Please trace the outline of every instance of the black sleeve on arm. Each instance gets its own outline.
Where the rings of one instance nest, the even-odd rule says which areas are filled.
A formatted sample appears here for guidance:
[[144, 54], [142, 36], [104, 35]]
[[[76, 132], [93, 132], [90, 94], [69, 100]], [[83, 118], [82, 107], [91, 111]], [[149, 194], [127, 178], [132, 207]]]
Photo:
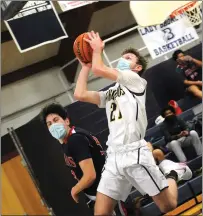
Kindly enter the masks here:
[[167, 129], [167, 128], [168, 127], [164, 126], [162, 127], [161, 128], [162, 132], [163, 132], [166, 144], [174, 140], [176, 140], [180, 137], [177, 135], [171, 135]]
[[69, 146], [69, 151], [74, 160], [78, 163], [83, 160], [87, 159], [92, 158], [91, 155], [89, 147], [89, 142], [87, 137], [80, 135], [72, 135], [69, 139], [67, 146], [68, 144]]
[[164, 134], [165, 140], [167, 143], [171, 141], [172, 141], [172, 137], [168, 131], [166, 130], [168, 129], [164, 129]]
[[180, 124], [182, 130], [190, 131], [188, 125], [185, 123], [186, 122], [181, 119], [177, 119], [179, 120], [179, 124]]
[[184, 70], [179, 68], [176, 68], [176, 72], [180, 78], [181, 79], [184, 81], [185, 79], [186, 81], [185, 73], [184, 75]]
[[163, 126], [162, 125], [161, 130], [163, 133], [165, 140], [166, 144], [172, 140], [172, 138], [170, 134], [165, 126]]

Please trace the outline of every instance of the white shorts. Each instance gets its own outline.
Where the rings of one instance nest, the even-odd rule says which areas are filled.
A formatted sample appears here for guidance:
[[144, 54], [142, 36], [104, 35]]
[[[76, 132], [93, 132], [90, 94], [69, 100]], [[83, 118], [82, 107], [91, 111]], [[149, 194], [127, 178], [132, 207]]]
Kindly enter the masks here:
[[108, 196], [112, 198], [112, 199], [125, 201], [127, 198], [133, 186], [143, 195], [147, 194], [150, 196], [154, 196], [160, 193], [164, 189], [168, 187], [167, 181], [165, 177], [156, 164], [151, 151], [146, 144], [145, 146], [133, 150], [132, 146], [129, 148], [126, 147], [125, 151], [117, 152], [110, 152], [107, 154], [107, 158], [99, 185], [97, 191]]

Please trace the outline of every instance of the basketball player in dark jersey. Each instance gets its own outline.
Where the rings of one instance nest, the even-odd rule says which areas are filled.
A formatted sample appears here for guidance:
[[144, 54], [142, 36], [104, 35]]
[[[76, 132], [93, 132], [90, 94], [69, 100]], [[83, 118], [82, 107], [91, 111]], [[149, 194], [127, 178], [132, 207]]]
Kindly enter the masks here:
[[[71, 189], [71, 195], [75, 202], [79, 202], [78, 198], [78, 194], [83, 191], [88, 198], [92, 201], [96, 201], [96, 195], [97, 189], [101, 176], [102, 171], [105, 161], [105, 153], [98, 139], [94, 135], [87, 131], [80, 128], [74, 127], [70, 127], [70, 123], [67, 112], [61, 105], [57, 104], [52, 104], [47, 106], [42, 110], [41, 115], [42, 120], [47, 127], [52, 136], [58, 140], [61, 144], [64, 154], [66, 165], [70, 167], [72, 175], [79, 182]], [[126, 211], [122, 203], [119, 200], [118, 206], [118, 210], [122, 216], [126, 216]]]

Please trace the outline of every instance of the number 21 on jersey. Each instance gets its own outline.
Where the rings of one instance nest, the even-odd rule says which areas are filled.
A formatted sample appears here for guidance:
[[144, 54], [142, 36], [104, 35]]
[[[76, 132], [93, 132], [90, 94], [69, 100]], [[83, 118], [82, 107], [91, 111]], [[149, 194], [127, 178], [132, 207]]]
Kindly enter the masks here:
[[[111, 108], [110, 118], [110, 122], [114, 122], [112, 121], [118, 120], [122, 118], [122, 115], [117, 104], [114, 102], [112, 102], [111, 105], [110, 109]], [[119, 113], [117, 117], [116, 113], [117, 115], [117, 111], [118, 109], [118, 113]]]

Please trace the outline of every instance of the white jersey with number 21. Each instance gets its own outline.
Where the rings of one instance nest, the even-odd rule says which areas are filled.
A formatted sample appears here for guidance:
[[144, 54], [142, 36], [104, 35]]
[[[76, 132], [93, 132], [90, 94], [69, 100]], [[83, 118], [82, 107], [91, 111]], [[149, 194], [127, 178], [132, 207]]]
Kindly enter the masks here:
[[[109, 132], [110, 132], [107, 143], [107, 145], [115, 150], [122, 146], [135, 143], [139, 143], [137, 141], [144, 139], [145, 134], [147, 126], [147, 119], [145, 106], [146, 94], [146, 88], [147, 84], [146, 80], [140, 77], [137, 73], [130, 70], [118, 70], [118, 76], [117, 83], [106, 91], [100, 91], [100, 108], [106, 108], [106, 113], [108, 121]], [[139, 144], [138, 144], [137, 148], [140, 148]]]

